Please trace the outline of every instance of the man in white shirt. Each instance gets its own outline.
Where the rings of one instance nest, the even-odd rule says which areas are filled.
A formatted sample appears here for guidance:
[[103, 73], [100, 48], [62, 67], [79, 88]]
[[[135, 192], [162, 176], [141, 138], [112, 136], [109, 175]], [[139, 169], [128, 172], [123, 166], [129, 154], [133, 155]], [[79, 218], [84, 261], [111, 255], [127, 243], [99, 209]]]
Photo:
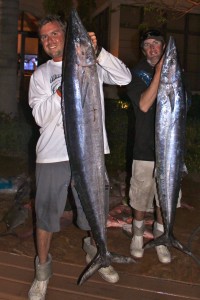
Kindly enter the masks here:
[[[39, 34], [44, 50], [52, 59], [37, 68], [31, 77], [29, 92], [29, 104], [36, 122], [40, 129], [40, 135], [36, 149], [36, 181], [37, 189], [35, 202], [37, 235], [37, 245], [38, 255], [35, 262], [36, 270], [36, 276], [29, 291], [29, 299], [34, 300], [45, 299], [46, 292], [49, 279], [52, 274], [51, 265], [53, 261], [49, 252], [52, 234], [60, 230], [60, 219], [65, 207], [69, 185], [71, 181], [71, 173], [67, 149], [64, 134], [61, 106], [61, 88], [62, 64], [66, 24], [57, 16], [49, 16], [40, 21]], [[102, 48], [98, 50], [96, 36], [92, 31], [89, 34], [97, 56], [97, 70], [99, 79], [100, 87], [102, 110], [104, 142], [104, 154], [110, 153], [105, 128], [105, 118], [103, 88], [103, 83], [119, 85], [127, 85], [131, 80], [131, 74], [128, 68], [118, 59]], [[83, 211], [77, 193], [73, 187], [73, 192], [77, 208], [78, 218], [77, 223], [81, 229], [89, 231], [90, 229]], [[118, 281], [119, 277], [117, 273], [110, 265], [109, 267], [100, 269], [99, 273], [105, 280], [113, 283]], [[83, 247], [87, 254], [86, 259], [89, 262], [95, 254], [96, 248], [92, 243], [92, 239], [86, 238]], [[106, 205], [109, 207], [109, 198]]]

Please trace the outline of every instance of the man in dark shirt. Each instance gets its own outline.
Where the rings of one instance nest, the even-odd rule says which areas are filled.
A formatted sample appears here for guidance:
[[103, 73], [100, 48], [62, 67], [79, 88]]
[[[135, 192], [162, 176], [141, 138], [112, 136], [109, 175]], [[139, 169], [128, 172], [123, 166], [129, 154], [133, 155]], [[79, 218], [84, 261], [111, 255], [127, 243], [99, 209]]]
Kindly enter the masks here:
[[[131, 242], [130, 249], [131, 255], [140, 258], [142, 257], [144, 252], [143, 245], [144, 221], [146, 211], [151, 208], [155, 196], [156, 202], [156, 219], [153, 232], [155, 237], [160, 236], [164, 231], [163, 223], [156, 188], [156, 184], [154, 176], [155, 158], [155, 123], [156, 101], [157, 93], [159, 84], [162, 65], [163, 61], [162, 56], [165, 46], [165, 42], [161, 33], [156, 30], [148, 30], [141, 38], [141, 48], [145, 58], [140, 61], [132, 71], [132, 81], [127, 87], [127, 93], [133, 104], [136, 122], [135, 125], [135, 133], [133, 155], [132, 175], [130, 185], [130, 189], [129, 193], [131, 206], [134, 210], [133, 233], [133, 237]], [[162, 245], [156, 247], [156, 249], [159, 261], [163, 263], [167, 263], [171, 262], [171, 256], [166, 246]], [[180, 205], [180, 198], [179, 200], [179, 207]]]

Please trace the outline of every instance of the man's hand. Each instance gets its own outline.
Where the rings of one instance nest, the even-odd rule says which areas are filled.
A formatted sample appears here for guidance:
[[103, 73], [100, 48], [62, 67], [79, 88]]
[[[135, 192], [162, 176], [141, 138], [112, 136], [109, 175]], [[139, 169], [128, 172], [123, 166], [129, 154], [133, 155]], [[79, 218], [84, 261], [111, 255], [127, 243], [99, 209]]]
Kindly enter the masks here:
[[97, 53], [98, 48], [97, 44], [97, 40], [96, 36], [94, 32], [88, 32], [88, 34], [91, 40], [92, 44], [94, 48], [95, 54]]
[[162, 56], [158, 63], [157, 63], [155, 67], [155, 71], [159, 73], [160, 75], [161, 73], [162, 67], [164, 59], [164, 57]]

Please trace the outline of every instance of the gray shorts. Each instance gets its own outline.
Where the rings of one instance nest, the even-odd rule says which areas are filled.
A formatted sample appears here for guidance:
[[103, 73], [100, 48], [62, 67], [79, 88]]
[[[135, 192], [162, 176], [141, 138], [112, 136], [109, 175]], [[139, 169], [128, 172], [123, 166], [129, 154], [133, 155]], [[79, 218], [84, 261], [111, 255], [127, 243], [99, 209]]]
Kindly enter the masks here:
[[60, 230], [60, 218], [64, 211], [66, 203], [68, 192], [68, 188], [70, 183], [71, 177], [71, 172], [69, 162], [65, 161], [64, 162], [50, 163], [36, 163], [36, 197], [35, 201], [36, 223], [37, 227], [46, 231], [51, 232], [56, 232]]
[[[36, 185], [37, 189], [36, 192], [35, 207], [37, 227], [46, 231], [51, 232], [56, 232], [60, 231], [60, 218], [64, 211], [66, 205], [68, 190], [71, 180], [71, 172], [70, 165], [68, 161], [52, 163], [43, 163], [45, 164], [37, 163], [36, 166]], [[82, 207], [79, 197], [73, 184], [73, 182], [71, 186], [77, 211], [77, 225], [83, 230], [89, 231], [90, 229], [87, 219]], [[106, 186], [106, 214], [108, 213], [109, 205], [109, 186]]]
[[[132, 169], [132, 176], [130, 182], [130, 188], [129, 192], [130, 202], [130, 206], [135, 209], [139, 211], [146, 211], [152, 208], [154, 199], [155, 196], [156, 206], [160, 207], [159, 202], [156, 184], [156, 181], [154, 175], [155, 162], [151, 161], [145, 161], [133, 160]], [[180, 207], [181, 194], [180, 190], [179, 197], [177, 207]]]

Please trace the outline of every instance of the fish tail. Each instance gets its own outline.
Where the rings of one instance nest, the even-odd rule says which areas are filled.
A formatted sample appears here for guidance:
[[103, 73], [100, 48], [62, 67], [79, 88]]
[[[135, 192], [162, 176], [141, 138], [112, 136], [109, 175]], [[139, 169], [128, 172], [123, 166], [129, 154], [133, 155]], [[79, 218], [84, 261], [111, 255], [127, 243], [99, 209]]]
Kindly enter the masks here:
[[81, 274], [78, 280], [77, 284], [80, 285], [81, 285], [88, 279], [98, 270], [103, 267], [107, 267], [109, 266], [111, 261], [110, 254], [106, 254], [106, 258], [103, 259], [101, 255], [100, 257], [100, 253], [97, 253], [97, 254], [86, 267]]
[[81, 285], [89, 278], [98, 270], [101, 268], [107, 267], [112, 263], [110, 262], [127, 264], [130, 263], [136, 263], [136, 262], [133, 258], [121, 255], [114, 253], [107, 252], [106, 256], [104, 257], [101, 256], [100, 253], [97, 253], [97, 254], [86, 267], [80, 276], [77, 283], [79, 285]]
[[160, 236], [153, 240], [152, 240], [144, 245], [144, 249], [146, 249], [162, 245], [169, 246], [173, 246], [173, 247], [178, 249], [190, 255], [189, 253], [191, 252], [188, 248], [181, 244], [173, 235], [174, 234], [165, 233]]
[[173, 237], [171, 241], [172, 242], [172, 246], [173, 246], [179, 250], [192, 257], [199, 266], [200, 264], [200, 258], [199, 258], [193, 254], [191, 250], [187, 247], [181, 243], [175, 238]]
[[120, 255], [112, 252], [110, 253], [111, 257], [111, 261], [114, 263], [120, 263], [124, 264], [135, 263], [137, 262], [132, 258], [127, 256]]
[[144, 245], [145, 250], [146, 249], [154, 247], [161, 245], [170, 246], [172, 246], [177, 249], [192, 257], [196, 262], [199, 266], [200, 264], [200, 259], [193, 254], [191, 250], [178, 241], [173, 235], [165, 234], [164, 232], [164, 234], [154, 240], [151, 241]]
[[152, 248], [158, 246], [163, 245], [167, 246], [171, 246], [172, 244], [171, 245], [171, 240], [168, 234], [164, 234], [155, 239], [150, 241], [151, 242], [147, 242], [144, 246], [144, 249]]

